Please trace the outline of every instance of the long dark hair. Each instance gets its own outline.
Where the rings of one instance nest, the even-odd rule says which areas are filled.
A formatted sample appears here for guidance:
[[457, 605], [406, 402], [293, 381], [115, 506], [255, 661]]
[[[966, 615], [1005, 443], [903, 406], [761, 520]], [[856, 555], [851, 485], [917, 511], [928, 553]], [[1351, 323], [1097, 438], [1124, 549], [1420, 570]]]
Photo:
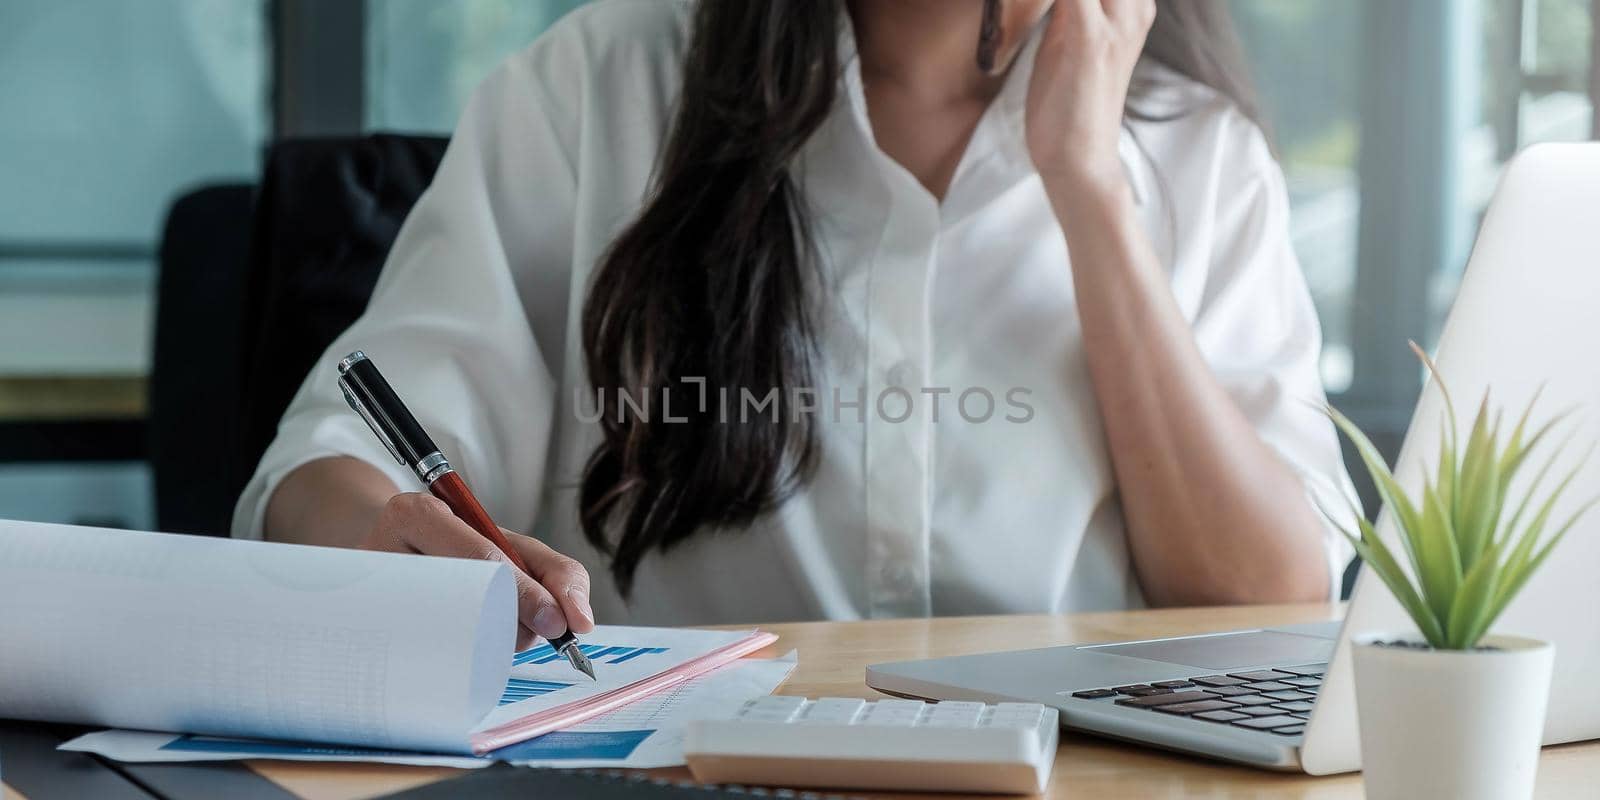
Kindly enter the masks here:
[[[803, 200], [789, 165], [833, 109], [841, 70], [837, 49], [844, 0], [698, 0], [676, 113], [643, 209], [603, 256], [589, 290], [581, 321], [586, 370], [597, 396], [602, 440], [587, 462], [579, 495], [581, 525], [588, 540], [611, 557], [612, 573], [623, 594], [630, 592], [636, 568], [651, 549], [667, 550], [703, 529], [739, 528], [774, 510], [808, 478], [817, 458], [812, 416], [790, 414], [791, 390], [811, 387], [817, 353], [812, 312], [819, 277]], [[1144, 55], [1217, 90], [1253, 117], [1255, 109], [1224, 0], [1162, 0]], [[720, 396], [762, 398], [775, 388], [781, 409], [737, 421], [716, 414]], [[650, 415], [625, 407], [625, 397], [648, 404]], [[666, 422], [664, 408], [685, 421]]]

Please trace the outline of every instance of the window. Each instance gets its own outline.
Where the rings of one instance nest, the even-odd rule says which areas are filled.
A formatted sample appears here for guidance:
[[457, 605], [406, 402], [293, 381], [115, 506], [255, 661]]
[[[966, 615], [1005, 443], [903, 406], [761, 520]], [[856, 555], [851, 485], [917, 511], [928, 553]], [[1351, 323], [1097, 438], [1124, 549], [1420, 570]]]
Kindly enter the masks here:
[[[1593, 0], [1483, 0], [1480, 103], [1465, 155], [1465, 199], [1473, 230], [1490, 200], [1502, 167], [1519, 149], [1536, 142], [1577, 141], [1600, 138], [1595, 110], [1600, 81], [1591, 84], [1597, 49], [1594, 13], [1600, 5]], [[1430, 332], [1436, 335], [1458, 286], [1465, 263], [1447, 265], [1432, 278]]]
[[106, 4], [89, 0], [8, 0], [0, 9], [0, 149], [6, 164], [0, 185], [0, 339], [29, 345], [0, 349], [0, 418], [93, 414], [138, 415], [142, 401], [137, 383], [147, 366], [153, 260], [163, 216], [171, 200], [192, 186], [217, 179], [246, 179], [258, 169], [258, 151], [266, 132], [265, 46], [262, 3], [177, 0]]
[[503, 58], [527, 45], [563, 15], [585, 0], [463, 0], [442, 3], [435, 0], [367, 0], [366, 66], [367, 78], [366, 126], [370, 129], [447, 132], [453, 129], [461, 111], [474, 88]]
[[[148, 362], [157, 241], [164, 214], [173, 199], [196, 185], [221, 180], [246, 180], [258, 170], [258, 154], [268, 129], [266, 0], [145, 0], [110, 4], [93, 0], [6, 0], [0, 9], [0, 265], [0, 364], [0, 459], [50, 457], [34, 446], [50, 438], [28, 435], [56, 424], [90, 422], [125, 426], [119, 439], [137, 444]], [[15, 516], [15, 502], [38, 501], [33, 518], [56, 518], [70, 508], [95, 521], [148, 524], [148, 480], [138, 463], [71, 469], [62, 466], [0, 469], [0, 516]]]
[[1324, 334], [1322, 373], [1327, 390], [1336, 394], [1350, 389], [1354, 368], [1350, 327], [1357, 262], [1360, 185], [1358, 173], [1362, 37], [1360, 4], [1298, 0], [1248, 0], [1233, 3], [1235, 20], [1245, 44], [1289, 190], [1293, 212], [1291, 220], [1293, 242], [1319, 312]]
[[1386, 414], [1403, 426], [1421, 379], [1402, 343], [1409, 337], [1431, 346], [1455, 293], [1480, 218], [1507, 158], [1535, 141], [1594, 139], [1595, 1], [1591, 0], [1411, 0], [1400, 4], [1332, 3], [1321, 0], [1229, 0], [1261, 92], [1287, 180], [1293, 206], [1292, 235], [1322, 320], [1325, 338], [1322, 377], [1331, 395], [1354, 393], [1371, 415]]
[[[1332, 400], [1357, 421], [1392, 459], [1398, 449], [1421, 385], [1422, 371], [1404, 345], [1408, 338], [1433, 347], [1453, 298], [1476, 230], [1505, 162], [1519, 149], [1535, 142], [1596, 138], [1595, 92], [1600, 91], [1600, 48], [1595, 35], [1596, 0], [1408, 0], [1402, 3], [1339, 3], [1322, 0], [1230, 0], [1276, 137], [1291, 196], [1293, 239], [1321, 316], [1325, 337], [1321, 371]], [[1368, 510], [1379, 507], [1370, 485], [1361, 485]]]

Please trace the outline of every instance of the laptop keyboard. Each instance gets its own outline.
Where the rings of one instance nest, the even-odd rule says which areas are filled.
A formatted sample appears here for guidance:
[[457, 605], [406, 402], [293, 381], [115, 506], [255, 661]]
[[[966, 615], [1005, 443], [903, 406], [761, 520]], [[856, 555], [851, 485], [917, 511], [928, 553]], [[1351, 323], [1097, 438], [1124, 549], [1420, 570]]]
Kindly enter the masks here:
[[1065, 692], [1076, 698], [1111, 702], [1118, 705], [1288, 736], [1302, 735], [1328, 664], [1305, 665], [1217, 675], [1203, 675], [1184, 680], [1174, 680]]

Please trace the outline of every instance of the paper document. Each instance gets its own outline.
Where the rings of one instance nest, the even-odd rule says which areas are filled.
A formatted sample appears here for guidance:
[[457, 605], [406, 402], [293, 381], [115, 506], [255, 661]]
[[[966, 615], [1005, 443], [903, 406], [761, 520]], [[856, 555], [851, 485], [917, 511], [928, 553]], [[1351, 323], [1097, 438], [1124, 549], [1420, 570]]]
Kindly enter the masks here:
[[469, 733], [494, 706], [506, 681], [515, 632], [515, 586], [503, 564], [332, 548], [0, 521], [0, 717], [236, 736], [346, 743], [413, 750], [466, 752]]
[[423, 557], [342, 549], [0, 521], [0, 716], [224, 737], [281, 740], [463, 755], [480, 754], [587, 720], [705, 673], [773, 642], [771, 634], [600, 626], [584, 642], [600, 681], [585, 680], [545, 647], [512, 656], [516, 623], [515, 588], [508, 568], [496, 562]]
[[575, 673], [565, 659], [546, 645], [515, 656], [509, 683], [499, 706], [488, 713], [472, 735], [473, 751], [480, 754], [581, 722], [675, 685], [770, 644], [777, 637], [755, 631], [725, 631], [599, 626], [580, 645], [597, 670], [595, 682]]
[[783, 658], [768, 660], [743, 659], [573, 727], [474, 757], [439, 755], [386, 750], [316, 746], [295, 743], [116, 730], [88, 734], [61, 745], [61, 749], [88, 752], [124, 762], [174, 762], [263, 759], [346, 762], [369, 762], [473, 768], [504, 760], [524, 766], [650, 768], [683, 765], [683, 736], [688, 722], [697, 719], [730, 719], [747, 700], [769, 694], [783, 682], [795, 666], [794, 653]]

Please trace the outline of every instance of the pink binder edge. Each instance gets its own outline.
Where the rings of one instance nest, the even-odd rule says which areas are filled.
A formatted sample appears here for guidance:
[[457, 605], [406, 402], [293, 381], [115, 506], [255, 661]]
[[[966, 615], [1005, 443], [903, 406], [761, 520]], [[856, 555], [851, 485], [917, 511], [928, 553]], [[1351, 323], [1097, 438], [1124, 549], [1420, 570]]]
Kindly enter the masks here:
[[577, 724], [698, 676], [750, 654], [777, 641], [778, 635], [756, 630], [748, 637], [708, 653], [675, 668], [599, 695], [522, 718], [472, 735], [470, 741], [473, 753], [478, 755]]

